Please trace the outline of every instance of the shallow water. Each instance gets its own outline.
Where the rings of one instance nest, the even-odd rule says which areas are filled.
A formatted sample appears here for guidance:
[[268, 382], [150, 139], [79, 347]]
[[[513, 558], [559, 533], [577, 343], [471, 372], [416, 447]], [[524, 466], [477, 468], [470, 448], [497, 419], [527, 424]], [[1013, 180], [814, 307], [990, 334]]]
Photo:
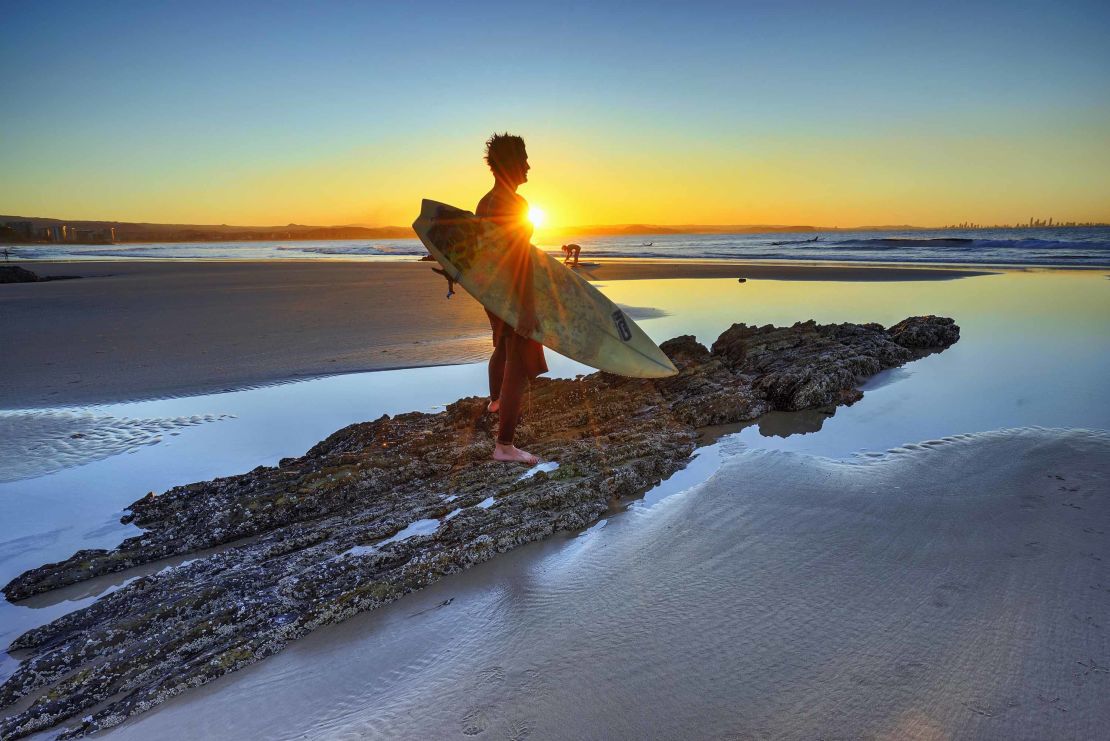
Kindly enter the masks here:
[[[747, 448], [797, 452], [839, 458], [957, 434], [1027, 426], [1110, 429], [1110, 391], [1102, 381], [1110, 375], [1110, 281], [1094, 273], [1020, 272], [941, 282], [865, 283], [706, 280], [688, 281], [609, 281], [603, 290], [621, 304], [660, 310], [640, 323], [656, 341], [689, 332], [708, 344], [738, 317], [752, 324], [791, 323], [797, 320], [894, 322], [912, 314], [933, 313], [953, 316], [962, 327], [962, 340], [951, 349], [873, 378], [865, 387], [864, 400], [829, 417], [814, 413], [771, 415], [738, 431], [717, 430], [720, 439], [703, 447], [692, 463], [635, 506], [647, 516], [666, 495], [688, 490]], [[27, 568], [68, 556], [79, 547], [110, 547], [137, 530], [117, 524], [122, 508], [147, 492], [276, 463], [281, 457], [297, 455], [344, 424], [408, 410], [429, 410], [484, 389], [485, 369], [481, 364], [348, 375], [212, 395], [39, 412], [46, 415], [115, 420], [106, 425], [129, 428], [129, 422], [202, 418], [198, 425], [181, 427], [149, 445], [139, 441], [106, 451], [93, 435], [82, 459], [81, 437], [44, 462], [61, 469], [45, 475], [0, 484], [0, 578], [5, 581]], [[68, 600], [50, 599], [0, 605], [0, 641], [79, 606], [134, 575], [130, 572], [67, 592]], [[506, 588], [493, 577], [481, 587], [489, 611], [507, 608], [497, 597]], [[571, 376], [589, 369], [554, 356], [551, 375]], [[613, 529], [594, 526], [585, 537], [606, 542]], [[560, 553], [566, 546], [558, 539], [529, 551]], [[11, 671], [13, 662], [5, 656], [0, 677]], [[408, 610], [412, 598], [388, 610]], [[557, 620], [549, 629], [556, 635], [563, 626]], [[345, 712], [328, 704], [324, 714]]]
[[1023, 430], [952, 437], [878, 459], [847, 463], [776, 451], [739, 451], [708, 482], [653, 506], [603, 521], [573, 539], [557, 538], [522, 548], [389, 606], [308, 636], [271, 659], [213, 683], [113, 731], [119, 738], [205, 737], [328, 738], [506, 738], [685, 737], [1094, 738], [1110, 719], [1110, 642], [1102, 626], [1110, 593], [1101, 560], [1110, 559], [1110, 437], [1103, 433]]

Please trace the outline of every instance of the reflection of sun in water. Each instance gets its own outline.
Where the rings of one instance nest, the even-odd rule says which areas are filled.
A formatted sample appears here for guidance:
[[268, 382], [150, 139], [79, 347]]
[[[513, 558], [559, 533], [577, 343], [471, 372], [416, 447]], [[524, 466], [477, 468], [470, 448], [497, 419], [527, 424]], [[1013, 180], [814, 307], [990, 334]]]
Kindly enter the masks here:
[[528, 213], [528, 219], [534, 227], [541, 227], [545, 222], [546, 216], [543, 210], [535, 206], [530, 206]]

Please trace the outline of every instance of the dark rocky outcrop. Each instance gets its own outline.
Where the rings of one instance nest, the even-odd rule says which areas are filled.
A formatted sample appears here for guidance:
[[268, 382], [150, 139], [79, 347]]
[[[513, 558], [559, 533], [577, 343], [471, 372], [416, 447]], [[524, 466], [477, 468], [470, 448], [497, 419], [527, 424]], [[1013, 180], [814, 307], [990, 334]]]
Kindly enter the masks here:
[[134, 502], [125, 518], [145, 530], [113, 550], [83, 550], [65, 561], [28, 571], [4, 587], [4, 595], [14, 600], [167, 557], [225, 545], [215, 553], [134, 580], [91, 605], [19, 636], [11, 645], [30, 654], [0, 689], [0, 708], [34, 695], [31, 705], [0, 722], [0, 737], [16, 738], [100, 707], [62, 735], [80, 735], [116, 724], [179, 693], [280, 651], [287, 643], [319, 627], [374, 608], [523, 543], [591, 524], [619, 498], [638, 496], [688, 462], [700, 426], [748, 421], [772, 410], [826, 409], [860, 399], [856, 385], [868, 376], [956, 342], [959, 330], [949, 318], [915, 317], [895, 326], [799, 323], [790, 328], [733, 326], [708, 349], [688, 335], [662, 343], [681, 374], [655, 382], [597, 373], [574, 380], [536, 380], [518, 437], [522, 445], [562, 466], [526, 477], [522, 468], [489, 461], [493, 423], [481, 398], [462, 399], [438, 414], [409, 413], [345, 427], [300, 456], [240, 475], [178, 487]]
[[63, 280], [73, 280], [81, 276], [54, 275], [50, 276], [41, 276], [27, 269], [17, 265], [0, 265], [0, 284], [13, 283], [24, 283], [45, 282]]
[[0, 284], [9, 283], [15, 283], [38, 282], [42, 280], [37, 274], [18, 265], [0, 265]]

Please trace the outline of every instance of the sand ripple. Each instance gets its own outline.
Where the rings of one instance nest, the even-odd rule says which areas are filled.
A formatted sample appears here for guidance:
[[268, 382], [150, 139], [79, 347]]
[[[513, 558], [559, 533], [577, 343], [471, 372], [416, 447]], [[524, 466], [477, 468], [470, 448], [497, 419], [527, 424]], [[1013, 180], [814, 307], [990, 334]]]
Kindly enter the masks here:
[[226, 414], [204, 414], [170, 418], [135, 419], [114, 417], [93, 412], [35, 411], [0, 411], [0, 483], [42, 476], [62, 469], [85, 464], [120, 454], [133, 452], [144, 446], [160, 443], [164, 435], [175, 435], [185, 428], [230, 417]]

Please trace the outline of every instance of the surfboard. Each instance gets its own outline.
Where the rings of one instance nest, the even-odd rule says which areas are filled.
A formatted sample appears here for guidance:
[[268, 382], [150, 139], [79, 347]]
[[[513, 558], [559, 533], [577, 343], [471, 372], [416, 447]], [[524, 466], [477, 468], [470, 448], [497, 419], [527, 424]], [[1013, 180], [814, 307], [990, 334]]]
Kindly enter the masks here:
[[[538, 326], [530, 338], [559, 353], [597, 369], [629, 377], [658, 378], [675, 375], [678, 371], [662, 351], [625, 312], [584, 279], [553, 257], [528, 244], [533, 283], [535, 312]], [[506, 269], [504, 257], [508, 249], [516, 249], [507, 230], [468, 211], [425, 199], [413, 228], [429, 252], [443, 268], [449, 278], [457, 283], [494, 314], [512, 326], [517, 326], [518, 307], [513, 295], [512, 277]]]

